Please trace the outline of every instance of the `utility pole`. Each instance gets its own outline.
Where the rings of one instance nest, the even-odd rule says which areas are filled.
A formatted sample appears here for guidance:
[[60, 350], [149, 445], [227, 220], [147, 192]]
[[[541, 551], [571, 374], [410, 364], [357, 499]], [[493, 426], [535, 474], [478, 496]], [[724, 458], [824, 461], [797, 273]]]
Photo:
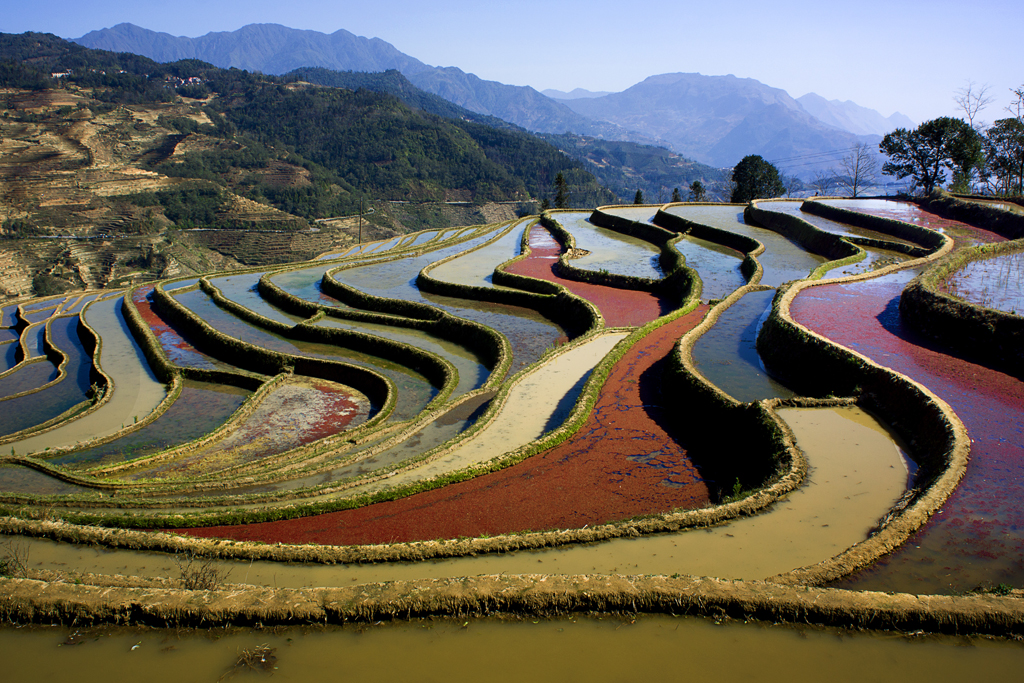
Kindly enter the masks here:
[[360, 197], [359, 217], [359, 221], [358, 225], [359, 227], [359, 232], [358, 243], [361, 244], [362, 223], [363, 207], [363, 201]]

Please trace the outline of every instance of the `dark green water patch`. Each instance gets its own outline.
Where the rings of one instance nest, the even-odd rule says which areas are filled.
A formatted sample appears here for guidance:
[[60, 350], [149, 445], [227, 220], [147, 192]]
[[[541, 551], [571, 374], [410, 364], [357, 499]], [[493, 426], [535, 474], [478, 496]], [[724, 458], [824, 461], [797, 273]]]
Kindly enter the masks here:
[[13, 433], [50, 420], [85, 400], [90, 384], [91, 359], [86, 355], [77, 334], [78, 317], [57, 318], [50, 323], [51, 341], [70, 358], [65, 367], [66, 376], [60, 381], [41, 391], [4, 401], [3, 410], [0, 410], [0, 435]]
[[0, 491], [7, 493], [17, 493], [41, 495], [59, 495], [89, 492], [91, 489], [68, 483], [32, 469], [18, 466], [0, 466]]
[[56, 367], [47, 360], [23, 364], [8, 376], [0, 377], [0, 400], [16, 394], [38, 388], [56, 379], [59, 373]]
[[694, 364], [704, 377], [731, 396], [742, 402], [750, 402], [767, 398], [790, 398], [795, 393], [769, 377], [756, 350], [756, 337], [764, 318], [775, 294], [774, 289], [748, 293], [728, 308], [719, 318], [712, 328], [699, 338], [692, 351]]
[[295, 355], [341, 361], [373, 369], [388, 377], [395, 383], [397, 390], [397, 403], [389, 420], [396, 421], [410, 419], [419, 413], [438, 392], [423, 375], [403, 366], [378, 357], [337, 346], [294, 340], [265, 330], [238, 318], [217, 306], [201, 289], [177, 295], [178, 300], [215, 329], [231, 337], [271, 350]]
[[186, 380], [179, 396], [161, 416], [146, 426], [111, 442], [71, 453], [51, 460], [55, 464], [77, 468], [113, 464], [147, 455], [197, 439], [221, 426], [252, 392], [237, 387]]

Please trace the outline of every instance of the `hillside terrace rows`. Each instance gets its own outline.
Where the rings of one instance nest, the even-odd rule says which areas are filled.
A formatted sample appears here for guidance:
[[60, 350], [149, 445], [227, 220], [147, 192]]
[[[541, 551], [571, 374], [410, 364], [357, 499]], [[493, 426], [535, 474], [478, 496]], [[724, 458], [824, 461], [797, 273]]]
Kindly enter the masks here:
[[[23, 349], [33, 330], [42, 329], [45, 355], [36, 361], [24, 350], [0, 382], [34, 365], [52, 364], [60, 375], [31, 392], [0, 398], [0, 404], [63, 389], [70, 398], [30, 409], [33, 422], [9, 427], [0, 447], [13, 449], [0, 470], [8, 532], [101, 541], [120, 548], [194, 549], [222, 560], [285, 559], [306, 562], [394, 561], [564, 546], [548, 573], [588, 572], [594, 552], [609, 554], [592, 571], [615, 573], [624, 539], [641, 535], [652, 549], [679, 542], [681, 572], [819, 586], [871, 567], [939, 513], [966, 471], [969, 446], [1003, 425], [959, 422], [978, 408], [931, 386], [888, 355], [861, 354], [860, 295], [831, 311], [832, 328], [806, 311], [800, 292], [867, 292], [877, 281], [886, 294], [865, 294], [864, 311], [899, 294], [910, 273], [928, 272], [955, 250], [1001, 236], [898, 203], [891, 209], [914, 223], [873, 218], [841, 206], [795, 208], [791, 203], [755, 202], [748, 206], [679, 204], [642, 209], [608, 206], [585, 216], [552, 212], [540, 218], [383, 241], [379, 245], [332, 254], [335, 260], [160, 283], [80, 300], [24, 301], [3, 310]], [[176, 431], [179, 400], [203, 406], [206, 391], [228, 399], [210, 402], [209, 431]], [[992, 478], [970, 483], [942, 522], [955, 526], [978, 506], [969, 495], [995, 495]], [[928, 590], [960, 589], [965, 578], [1024, 584], [1019, 569], [966, 573]], [[1020, 398], [1019, 381], [995, 371], [975, 390]], [[521, 552], [484, 562], [496, 571], [530, 574]], [[596, 229], [620, 256], [587, 265], [585, 244], [598, 245]], [[754, 520], [806, 541], [785, 552]], [[744, 392], [762, 370], [760, 356], [782, 388]], [[374, 577], [427, 576], [414, 565], [383, 565]], [[736, 271], [746, 280], [731, 292], [709, 267]], [[903, 590], [915, 559], [902, 560], [891, 584]], [[434, 576], [458, 576], [467, 561], [440, 564]], [[981, 553], [997, 554], [988, 533], [974, 537]], [[722, 532], [705, 537], [685, 529], [723, 523]], [[42, 508], [66, 521], [57, 525], [33, 520]], [[663, 565], [638, 558], [637, 573], [657, 573]], [[835, 488], [854, 479], [870, 483], [860, 493]], [[94, 525], [179, 531], [101, 531]], [[715, 366], [735, 366], [731, 378], [715, 380]], [[657, 268], [642, 275], [629, 268], [639, 260]], [[191, 535], [262, 543], [187, 540]], [[720, 557], [710, 565], [692, 562], [707, 555]], [[871, 333], [884, 345], [885, 328]], [[716, 289], [702, 293], [705, 276]]]

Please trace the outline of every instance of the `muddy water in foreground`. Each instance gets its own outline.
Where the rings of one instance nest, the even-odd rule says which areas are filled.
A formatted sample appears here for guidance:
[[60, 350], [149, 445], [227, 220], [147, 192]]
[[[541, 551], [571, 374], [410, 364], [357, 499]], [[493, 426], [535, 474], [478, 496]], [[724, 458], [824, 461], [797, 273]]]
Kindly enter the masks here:
[[[806, 453], [811, 469], [804, 486], [763, 514], [710, 529], [614, 540], [607, 542], [543, 551], [487, 555], [429, 562], [368, 565], [286, 565], [267, 562], [219, 562], [215, 565], [229, 572], [228, 582], [286, 587], [340, 586], [379, 581], [505, 573], [581, 574], [586, 573], [661, 574], [679, 573], [730, 578], [760, 579], [822, 561], [863, 539], [902, 493], [908, 475], [900, 453], [889, 435], [872, 417], [855, 408], [837, 409], [788, 409], [780, 413], [797, 435], [798, 444]], [[175, 577], [179, 575], [173, 558], [167, 554], [104, 550], [90, 547], [63, 545], [43, 540], [16, 538], [29, 551], [30, 569], [42, 568], [125, 575]]]
[[[938, 682], [967, 680], [981, 673], [995, 680], [1013, 680], [1024, 662], [1024, 650], [1019, 643], [950, 637], [909, 638], [898, 635], [734, 622], [721, 623], [694, 617], [604, 615], [600, 617], [502, 621], [487, 619], [435, 620], [386, 625], [324, 628], [312, 627], [259, 631], [241, 629], [209, 631], [143, 630], [116, 628], [78, 629], [50, 628], [0, 629], [0, 648], [5, 654], [4, 671], [9, 680], [109, 682], [112, 669], [127, 680], [182, 683], [186, 681], [251, 680], [304, 681], [340, 679], [366, 681], [545, 681], [571, 682], [656, 680], [773, 681], [829, 681], [926, 680]], [[269, 671], [230, 673], [242, 650], [265, 644], [274, 649]]]

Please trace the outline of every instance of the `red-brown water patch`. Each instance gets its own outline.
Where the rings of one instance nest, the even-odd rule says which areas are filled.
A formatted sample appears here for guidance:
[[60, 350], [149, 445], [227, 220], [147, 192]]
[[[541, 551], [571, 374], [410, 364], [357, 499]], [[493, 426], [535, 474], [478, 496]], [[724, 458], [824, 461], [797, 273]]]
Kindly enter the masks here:
[[558, 283], [577, 295], [588, 300], [598, 307], [608, 326], [640, 326], [670, 312], [673, 307], [668, 301], [652, 293], [632, 290], [623, 290], [606, 286], [580, 282], [564, 279], [555, 274], [554, 270], [562, 248], [544, 226], [536, 225], [531, 230], [529, 240], [531, 254], [525, 259], [506, 267], [508, 272], [529, 276]]
[[827, 203], [861, 213], [900, 221], [917, 225], [945, 233], [953, 239], [957, 248], [979, 244], [1005, 241], [1005, 238], [993, 232], [979, 228], [929, 212], [912, 203], [887, 200], [847, 200]]
[[677, 339], [700, 322], [707, 308], [703, 306], [656, 330], [626, 353], [613, 369], [587, 422], [571, 440], [516, 465], [469, 481], [395, 501], [353, 510], [279, 522], [182, 530], [190, 535], [291, 543], [358, 544], [488, 535], [536, 529], [574, 528], [676, 509], [701, 507], [709, 502], [708, 492], [686, 452], [666, 430], [668, 419], [659, 406], [661, 368]]
[[217, 360], [197, 350], [189, 340], [153, 309], [153, 286], [142, 286], [132, 292], [132, 300], [143, 320], [153, 332], [171, 363], [183, 367], [207, 369], [233, 369], [230, 365]]
[[898, 311], [899, 296], [910, 276], [897, 274], [870, 281], [813, 287], [797, 295], [791, 310], [796, 321], [821, 334], [927, 386], [952, 407], [964, 423], [972, 439], [971, 460], [963, 481], [938, 514], [900, 549], [841, 585], [852, 588], [927, 593], [969, 589], [983, 583], [1024, 585], [1024, 382], [952, 355], [932, 345], [902, 324]]

